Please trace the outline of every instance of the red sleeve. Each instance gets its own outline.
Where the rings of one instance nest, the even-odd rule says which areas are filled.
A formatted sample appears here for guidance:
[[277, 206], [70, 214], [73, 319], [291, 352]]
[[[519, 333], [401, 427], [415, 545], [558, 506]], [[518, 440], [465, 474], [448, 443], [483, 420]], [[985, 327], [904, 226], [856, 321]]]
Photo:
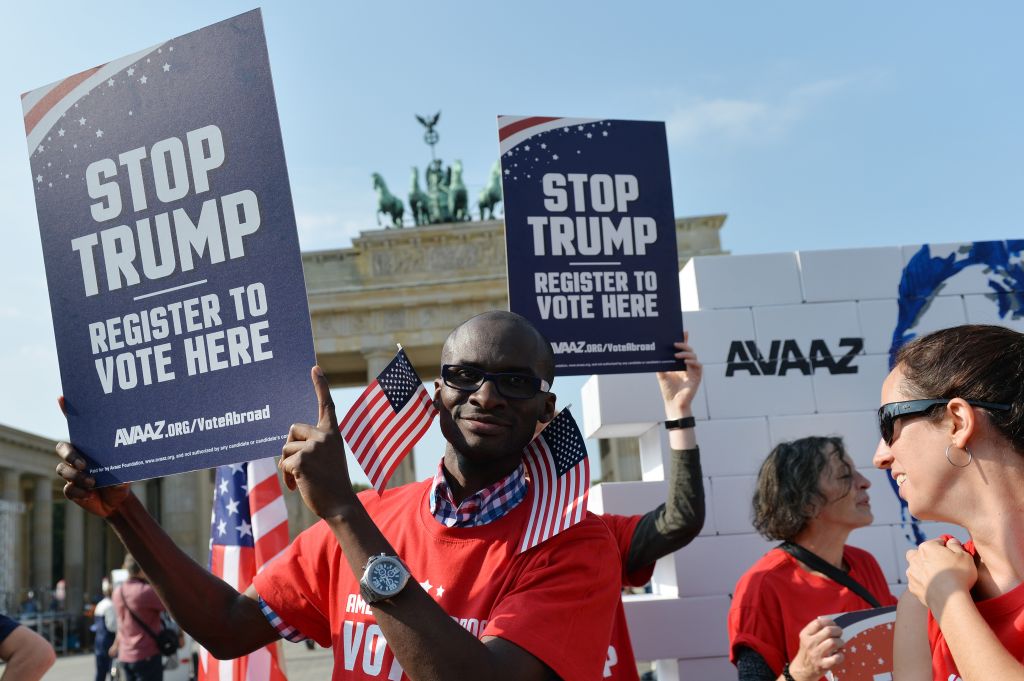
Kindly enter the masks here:
[[336, 541], [323, 522], [318, 522], [300, 534], [290, 545], [286, 551], [256, 576], [253, 585], [259, 595], [285, 623], [297, 629], [305, 636], [325, 647], [331, 647], [330, 610], [328, 600], [329, 586], [333, 578], [331, 546], [337, 547]]
[[592, 518], [537, 547], [511, 589], [494, 608], [482, 636], [496, 636], [507, 640], [526, 650], [545, 663], [564, 681], [591, 681], [601, 678], [620, 594], [618, 561], [608, 559], [616, 549], [604, 525]]
[[730, 643], [729, 657], [732, 664], [736, 663], [738, 649], [742, 647], [750, 648], [762, 657], [775, 674], [780, 674], [786, 659], [786, 650], [784, 617], [779, 597], [774, 588], [765, 588], [761, 574], [757, 572], [755, 568], [743, 575], [738, 583], [730, 608], [728, 618], [728, 627]]
[[643, 567], [631, 573], [626, 572], [626, 565], [630, 546], [637, 526], [643, 517], [642, 515], [626, 516], [610, 514], [602, 514], [598, 516], [606, 525], [611, 532], [618, 547], [621, 566], [621, 584], [625, 587], [642, 587], [650, 581], [655, 567], [653, 563]]

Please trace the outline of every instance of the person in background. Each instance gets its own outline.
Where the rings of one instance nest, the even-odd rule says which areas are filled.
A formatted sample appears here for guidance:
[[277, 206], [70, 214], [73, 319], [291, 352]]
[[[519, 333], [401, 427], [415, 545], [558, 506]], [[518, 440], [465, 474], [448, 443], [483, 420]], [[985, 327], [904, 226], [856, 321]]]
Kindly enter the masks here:
[[90, 628], [94, 633], [94, 652], [96, 664], [96, 672], [95, 681], [104, 681], [110, 672], [112, 661], [110, 650], [113, 646], [117, 627], [117, 616], [111, 596], [112, 592], [112, 583], [108, 577], [104, 577], [101, 586], [103, 597], [96, 605], [93, 614], [94, 621]]
[[[666, 502], [644, 515], [625, 516], [610, 514], [599, 515], [616, 539], [621, 563], [622, 585], [626, 587], [640, 587], [650, 581], [657, 560], [676, 551], [690, 543], [701, 531], [705, 517], [705, 505], [700, 458], [695, 436], [692, 403], [701, 382], [702, 367], [688, 341], [690, 336], [684, 331], [683, 342], [677, 342], [675, 357], [686, 362], [686, 371], [658, 372], [657, 378], [663, 400], [671, 450]], [[623, 610], [620, 602], [602, 678], [620, 680], [637, 680], [638, 674]]]
[[927, 541], [908, 553], [908, 591], [899, 599], [894, 642], [894, 677], [902, 681], [937, 679], [944, 681], [1019, 681], [1024, 678], [1024, 401], [1024, 334], [1000, 326], [970, 325], [940, 330], [903, 346], [882, 388], [879, 421], [882, 438], [873, 460], [877, 467], [889, 470], [912, 514], [917, 518], [957, 524], [967, 529], [971, 539], [965, 545], [950, 537]]
[[161, 616], [165, 609], [156, 591], [149, 583], [141, 567], [132, 554], [126, 554], [123, 565], [129, 577], [114, 590], [112, 598], [116, 614], [116, 635], [109, 651], [111, 657], [116, 657], [127, 681], [161, 681], [163, 676], [163, 661], [154, 635], [146, 631], [145, 626], [153, 632], [159, 632], [163, 627]]
[[53, 648], [42, 636], [4, 615], [0, 615], [0, 659], [6, 663], [0, 681], [37, 681], [52, 667], [56, 658]]
[[871, 553], [845, 544], [850, 532], [874, 521], [867, 490], [871, 483], [856, 470], [839, 437], [808, 437], [776, 445], [760, 468], [753, 502], [754, 526], [768, 540], [781, 540], [785, 543], [763, 555], [738, 581], [729, 612], [730, 659], [737, 667], [739, 681], [816, 681], [843, 659], [841, 629], [823, 615], [896, 604], [879, 565]]

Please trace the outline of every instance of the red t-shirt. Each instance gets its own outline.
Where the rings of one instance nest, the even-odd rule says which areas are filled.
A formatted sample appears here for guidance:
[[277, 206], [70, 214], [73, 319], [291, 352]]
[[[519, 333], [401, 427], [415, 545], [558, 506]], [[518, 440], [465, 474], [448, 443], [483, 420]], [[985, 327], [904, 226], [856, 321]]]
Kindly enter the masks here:
[[[1024, 662], [1024, 583], [1001, 595], [974, 603], [980, 614], [1006, 649], [1019, 661]], [[932, 657], [933, 678], [944, 680], [961, 678], [946, 641], [930, 611], [928, 615], [928, 634]], [[964, 546], [965, 550], [972, 555], [977, 555], [973, 542], [969, 541]]]
[[[590, 513], [584, 521], [524, 553], [516, 555], [531, 507], [532, 489], [518, 506], [492, 523], [470, 528], [447, 528], [432, 517], [427, 504], [431, 480], [387, 490], [381, 498], [372, 489], [358, 495], [372, 518], [424, 590], [455, 620], [476, 637], [499, 636], [530, 652], [567, 681], [599, 679], [619, 595], [617, 562], [606, 559], [617, 551], [605, 526]], [[361, 599], [358, 583], [326, 523], [320, 522], [299, 535], [285, 554], [260, 573], [254, 581], [255, 590], [286, 623], [335, 652], [334, 679], [407, 679], [377, 625], [371, 608]]]
[[149, 627], [154, 634], [158, 634], [163, 628], [160, 615], [165, 609], [154, 588], [147, 582], [136, 579], [129, 579], [116, 588], [112, 598], [117, 618], [118, 642], [117, 659], [122, 662], [135, 662], [145, 660], [159, 653], [155, 639], [132, 617], [125, 605], [126, 604], [145, 625]]
[[[738, 581], [729, 612], [730, 660], [735, 664], [738, 649], [745, 646], [760, 654], [775, 674], [780, 674], [785, 663], [793, 659], [799, 649], [799, 633], [814, 617], [870, 608], [869, 604], [847, 588], [826, 577], [806, 572], [789, 553], [776, 548], [764, 555]], [[890, 592], [880, 566], [871, 554], [855, 547], [844, 546], [844, 559], [849, 568], [849, 575], [867, 589], [883, 606], [894, 605], [897, 600]]]
[[[609, 679], [637, 681], [639, 678], [621, 598], [620, 598], [613, 625], [612, 633], [603, 674], [603, 678]], [[624, 516], [609, 514], [603, 514], [598, 516], [607, 525], [618, 545], [621, 567], [621, 582], [623, 587], [642, 586], [650, 581], [654, 568], [654, 563], [632, 573], [626, 573], [626, 563], [631, 542], [637, 526], [643, 516]]]

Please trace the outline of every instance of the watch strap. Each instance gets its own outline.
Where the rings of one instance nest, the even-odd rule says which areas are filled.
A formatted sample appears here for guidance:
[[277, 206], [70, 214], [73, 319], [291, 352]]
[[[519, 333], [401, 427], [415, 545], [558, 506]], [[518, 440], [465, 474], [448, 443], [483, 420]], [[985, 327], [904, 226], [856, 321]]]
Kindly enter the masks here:
[[695, 427], [695, 418], [692, 416], [687, 416], [682, 418], [664, 421], [664, 427], [669, 430], [676, 429], [686, 429]]
[[791, 663], [786, 662], [783, 668], [782, 673], [783, 676], [786, 681], [795, 681], [794, 677], [791, 674], [789, 668]]

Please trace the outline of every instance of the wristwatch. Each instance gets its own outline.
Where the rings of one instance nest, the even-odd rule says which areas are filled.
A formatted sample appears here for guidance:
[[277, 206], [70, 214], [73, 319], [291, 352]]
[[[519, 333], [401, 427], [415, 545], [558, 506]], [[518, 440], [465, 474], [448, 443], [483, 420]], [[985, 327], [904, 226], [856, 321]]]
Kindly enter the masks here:
[[405, 587], [410, 577], [409, 571], [397, 556], [382, 553], [370, 557], [359, 582], [361, 594], [365, 602], [371, 604], [394, 597]]
[[689, 416], [673, 420], [664, 421], [664, 425], [667, 430], [695, 428], [695, 419], [693, 416]]

